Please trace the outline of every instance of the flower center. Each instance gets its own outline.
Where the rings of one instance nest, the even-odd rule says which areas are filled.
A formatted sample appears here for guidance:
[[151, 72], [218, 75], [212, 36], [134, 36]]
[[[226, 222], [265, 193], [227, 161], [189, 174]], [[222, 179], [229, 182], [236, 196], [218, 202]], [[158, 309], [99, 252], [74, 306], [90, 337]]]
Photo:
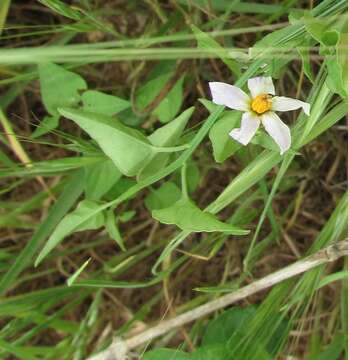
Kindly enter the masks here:
[[271, 104], [270, 97], [266, 94], [261, 94], [257, 96], [251, 101], [251, 109], [258, 114], [262, 114], [271, 109]]

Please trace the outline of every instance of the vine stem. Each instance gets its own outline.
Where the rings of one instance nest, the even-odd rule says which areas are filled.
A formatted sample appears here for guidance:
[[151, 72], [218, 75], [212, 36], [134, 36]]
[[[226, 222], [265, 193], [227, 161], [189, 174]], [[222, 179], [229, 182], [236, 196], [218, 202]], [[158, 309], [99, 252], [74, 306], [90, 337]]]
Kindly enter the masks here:
[[104, 350], [88, 359], [89, 360], [125, 360], [127, 352], [160, 336], [165, 334], [170, 331], [187, 324], [213, 312], [224, 308], [234, 303], [281, 282], [319, 266], [335, 261], [341, 257], [348, 255], [348, 239], [335, 243], [321, 250], [282, 269], [272, 273], [258, 280], [235, 291], [177, 316], [171, 319], [163, 321], [139, 334], [127, 339], [116, 338], [110, 346]]

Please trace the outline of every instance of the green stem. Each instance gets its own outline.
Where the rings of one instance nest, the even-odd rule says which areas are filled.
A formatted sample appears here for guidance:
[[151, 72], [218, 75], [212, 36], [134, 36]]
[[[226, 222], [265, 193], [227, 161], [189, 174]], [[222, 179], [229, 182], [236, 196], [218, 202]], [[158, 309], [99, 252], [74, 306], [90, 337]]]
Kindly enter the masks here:
[[185, 199], [187, 199], [190, 197], [188, 196], [187, 181], [186, 173], [187, 167], [186, 162], [182, 165], [181, 172], [181, 180], [182, 194]]
[[188, 149], [190, 146], [190, 144], [185, 144], [183, 145], [171, 147], [161, 147], [153, 146], [154, 151], [161, 153], [169, 153], [182, 151]]

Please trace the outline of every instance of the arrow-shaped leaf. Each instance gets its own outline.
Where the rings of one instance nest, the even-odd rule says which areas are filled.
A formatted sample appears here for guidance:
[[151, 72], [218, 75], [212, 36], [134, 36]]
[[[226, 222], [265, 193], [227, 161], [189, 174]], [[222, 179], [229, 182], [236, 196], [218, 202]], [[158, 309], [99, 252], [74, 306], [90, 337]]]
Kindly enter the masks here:
[[250, 232], [220, 221], [213, 215], [198, 208], [190, 199], [182, 198], [173, 205], [164, 209], [154, 210], [152, 213], [153, 218], [165, 224], [172, 224], [176, 225], [183, 230], [187, 230], [193, 232], [224, 232], [236, 235], [244, 235]]
[[156, 153], [154, 148], [146, 137], [140, 132], [124, 125], [116, 119], [101, 114], [97, 114], [76, 109], [64, 108], [58, 110], [62, 115], [73, 121], [89, 134], [98, 144], [103, 151], [114, 163], [123, 174], [129, 176], [134, 176], [151, 158]]

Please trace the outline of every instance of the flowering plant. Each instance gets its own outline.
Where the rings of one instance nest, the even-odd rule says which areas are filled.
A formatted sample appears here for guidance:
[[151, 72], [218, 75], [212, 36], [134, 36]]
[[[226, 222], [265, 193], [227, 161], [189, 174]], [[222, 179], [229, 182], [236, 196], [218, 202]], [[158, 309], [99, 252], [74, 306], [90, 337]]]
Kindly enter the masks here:
[[249, 143], [262, 123], [268, 134], [272, 137], [279, 147], [281, 155], [291, 147], [291, 134], [289, 128], [279, 117], [274, 111], [281, 111], [281, 112], [294, 110], [302, 108], [307, 116], [310, 112], [310, 104], [296, 99], [280, 96], [275, 96], [275, 89], [271, 77], [256, 77], [248, 80], [248, 86], [251, 97], [238, 87], [220, 82], [210, 82], [209, 84], [212, 96], [213, 102], [219, 105], [223, 105], [231, 109], [243, 111], [240, 129], [233, 129], [229, 134], [233, 139], [244, 145]]

